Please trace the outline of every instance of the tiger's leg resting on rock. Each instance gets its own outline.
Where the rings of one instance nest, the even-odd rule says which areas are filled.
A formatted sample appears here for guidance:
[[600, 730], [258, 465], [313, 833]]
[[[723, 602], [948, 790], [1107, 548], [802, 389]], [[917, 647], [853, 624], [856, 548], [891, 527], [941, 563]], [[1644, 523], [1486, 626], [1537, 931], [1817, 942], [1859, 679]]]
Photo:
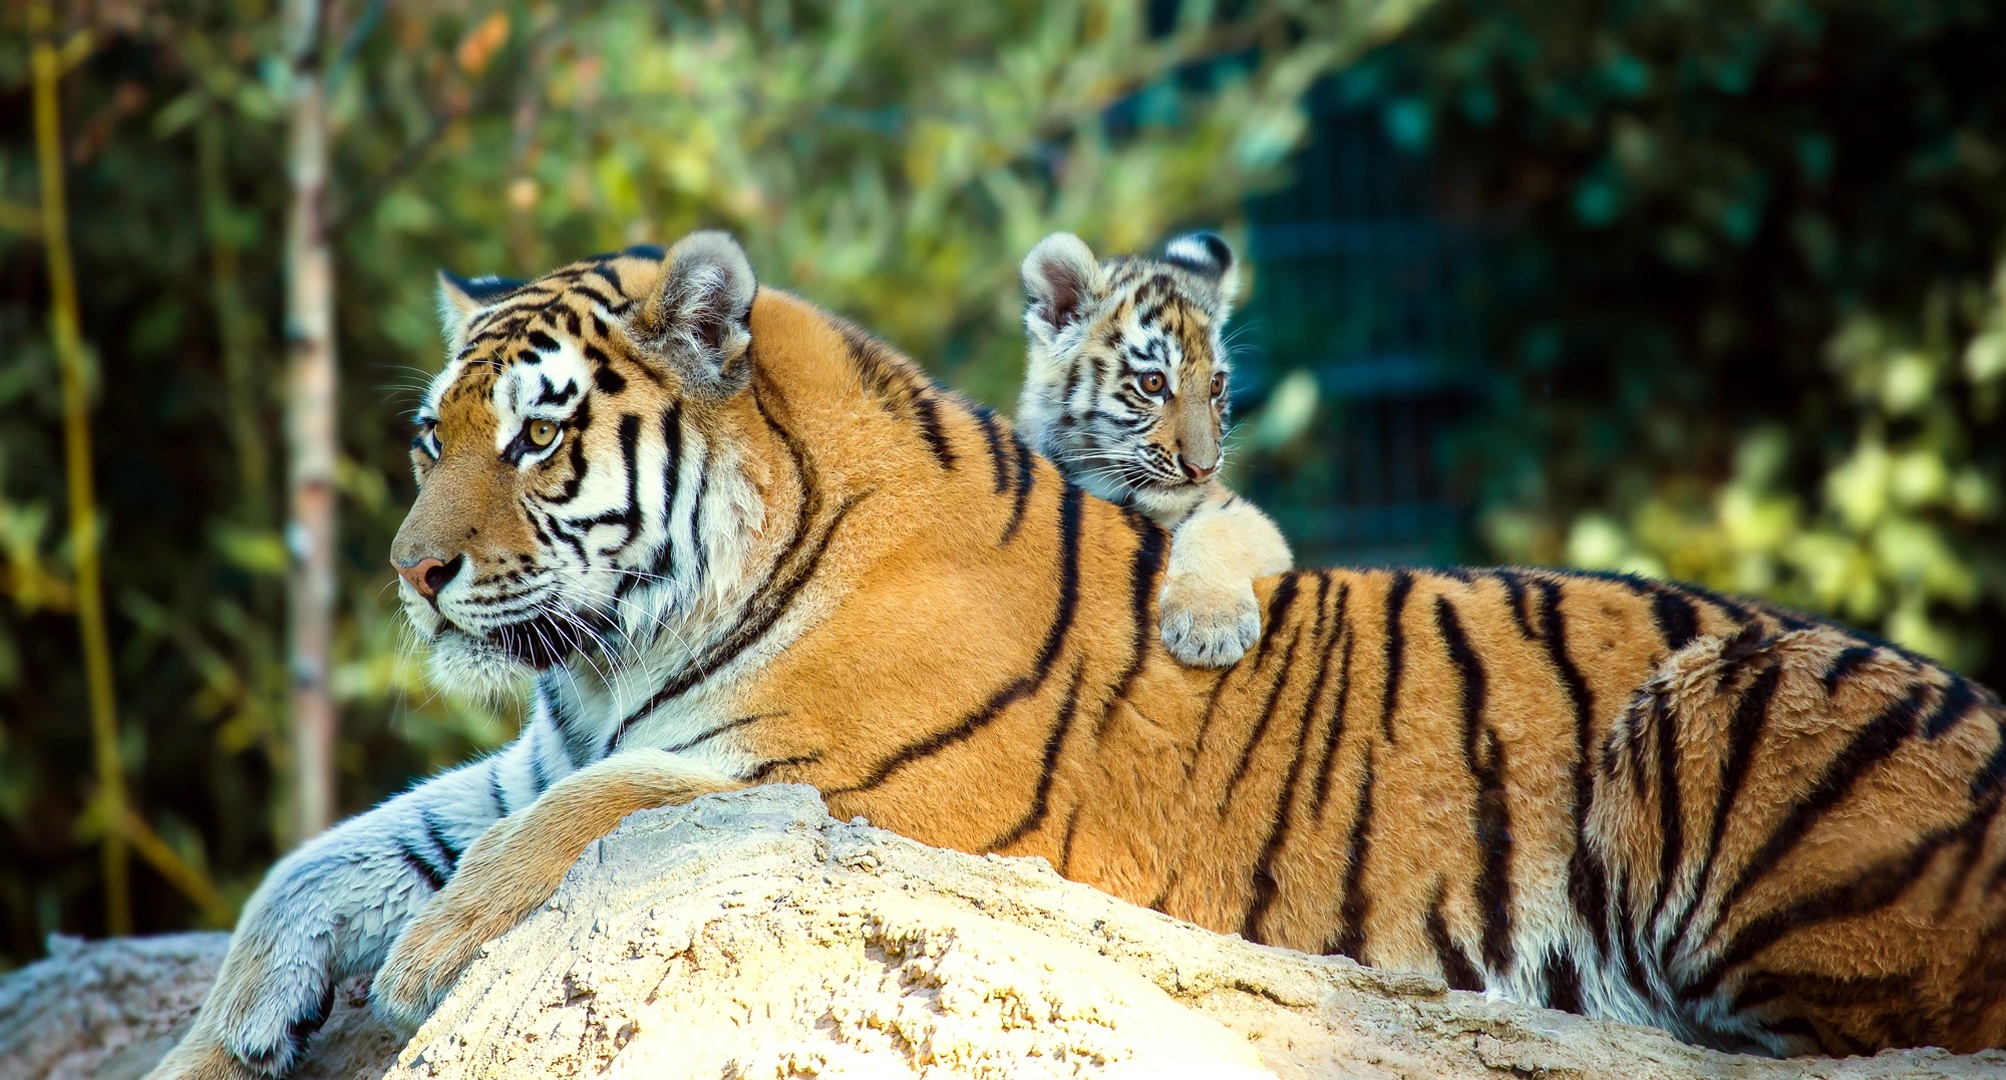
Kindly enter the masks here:
[[451, 882], [398, 936], [371, 989], [374, 1011], [387, 1020], [414, 1031], [432, 1012], [485, 944], [502, 935], [548, 900], [587, 845], [613, 831], [626, 816], [641, 809], [686, 804], [701, 795], [741, 788], [745, 783], [705, 769], [664, 751], [636, 749], [607, 758], [560, 781], [529, 807], [502, 820], [480, 836], [467, 853]]
[[569, 769], [560, 753], [539, 755], [535, 728], [490, 758], [440, 775], [316, 837], [278, 863], [246, 905], [221, 970], [191, 1029], [150, 1075], [157, 1080], [281, 1077], [297, 1065], [310, 1039], [324, 1021], [339, 980], [374, 968], [405, 921], [426, 905], [453, 874], [461, 851], [515, 803], [528, 804], [544, 781]]

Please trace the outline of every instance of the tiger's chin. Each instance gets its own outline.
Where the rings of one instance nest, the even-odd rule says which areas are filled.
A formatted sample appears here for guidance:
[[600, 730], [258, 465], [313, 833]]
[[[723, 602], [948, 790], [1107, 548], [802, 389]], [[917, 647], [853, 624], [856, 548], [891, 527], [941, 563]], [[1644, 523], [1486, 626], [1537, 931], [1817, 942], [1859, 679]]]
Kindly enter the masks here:
[[443, 693], [495, 703], [517, 699], [542, 669], [510, 650], [488, 639], [448, 627], [440, 629], [433, 637], [427, 664], [427, 679]]

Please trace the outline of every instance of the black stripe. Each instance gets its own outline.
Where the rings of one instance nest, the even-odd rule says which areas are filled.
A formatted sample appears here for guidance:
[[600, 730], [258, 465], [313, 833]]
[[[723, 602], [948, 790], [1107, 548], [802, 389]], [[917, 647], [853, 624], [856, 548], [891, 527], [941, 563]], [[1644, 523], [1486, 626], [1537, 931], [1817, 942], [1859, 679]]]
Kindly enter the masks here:
[[397, 843], [397, 849], [400, 856], [407, 865], [430, 885], [432, 890], [437, 891], [446, 885], [447, 878], [415, 849], [408, 840], [400, 838]]
[[1458, 944], [1452, 940], [1443, 914], [1444, 888], [1438, 884], [1426, 918], [1426, 929], [1445, 981], [1451, 989], [1480, 992], [1485, 989], [1485, 981]]
[[1827, 695], [1835, 693], [1840, 682], [1879, 652], [1877, 647], [1869, 645], [1855, 645], [1843, 650], [1833, 661], [1822, 676]]
[[1365, 924], [1371, 910], [1371, 899], [1364, 889], [1364, 871], [1370, 852], [1373, 811], [1373, 791], [1376, 779], [1373, 747], [1368, 746], [1345, 854], [1345, 868], [1338, 934], [1324, 951], [1346, 956], [1361, 964], [1367, 964]]
[[420, 815], [429, 838], [442, 855], [445, 874], [449, 878], [456, 870], [460, 849], [455, 847], [449, 840], [443, 828], [429, 810], [421, 810]]
[[1581, 995], [1581, 973], [1572, 951], [1563, 950], [1559, 955], [1550, 957], [1543, 971], [1545, 978], [1543, 1002], [1546, 1007], [1580, 1015], [1586, 1015]]
[[1881, 859], [1852, 880], [1822, 890], [1751, 919], [1692, 981], [1678, 990], [1681, 1001], [1694, 1001], [1712, 994], [1731, 970], [1749, 961], [1789, 933], [1828, 921], [1853, 918], [1883, 909], [1904, 894], [1939, 851], [1960, 836], [1962, 826], [1951, 826], [1926, 833], [1909, 852]]
[[506, 800], [504, 787], [499, 776], [499, 757], [490, 757], [488, 761], [489, 785], [489, 793], [497, 812], [496, 818], [506, 817], [510, 812]]
[[1516, 571], [1509, 569], [1495, 570], [1495, 575], [1506, 589], [1508, 605], [1522, 635], [1530, 640], [1535, 640], [1539, 637], [1531, 624], [1524, 581]]
[[922, 437], [931, 452], [943, 469], [952, 470], [956, 463], [956, 456], [943, 430], [934, 391], [920, 386], [914, 386], [911, 391], [911, 397], [915, 419], [919, 426]]
[[1602, 867], [1591, 854], [1586, 837], [1588, 816], [1593, 793], [1594, 742], [1592, 693], [1571, 655], [1565, 613], [1561, 610], [1562, 584], [1551, 579], [1537, 582], [1540, 598], [1541, 637], [1557, 678], [1567, 695], [1573, 714], [1576, 737], [1576, 754], [1572, 769], [1573, 791], [1574, 850], [1569, 856], [1568, 893], [1582, 924], [1590, 930], [1600, 956], [1608, 953], [1606, 917], [1607, 887]]
[[[663, 577], [672, 576], [675, 565], [675, 521], [673, 509], [678, 490], [683, 451], [680, 402], [675, 402], [663, 411], [661, 422], [665, 453], [662, 488], [663, 506], [662, 518], [664, 534], [662, 549], [653, 566], [652, 572]], [[691, 537], [701, 549], [701, 537], [695, 524], [696, 509], [693, 503]]]
[[755, 714], [734, 718], [674, 745], [661, 748], [662, 752], [669, 753], [685, 752], [714, 738], [762, 720], [775, 718], [786, 715], [784, 712]]
[[1640, 928], [1641, 932], [1650, 933], [1670, 899], [1683, 855], [1684, 839], [1684, 823], [1677, 749], [1677, 725], [1671, 711], [1669, 690], [1655, 695], [1652, 716], [1656, 741], [1657, 798], [1659, 814], [1660, 863], [1655, 897], [1648, 916]]
[[767, 782], [777, 770], [786, 767], [818, 763], [822, 756], [819, 751], [783, 758], [766, 760], [751, 770], [747, 777], [754, 785]]
[[533, 728], [526, 747], [531, 774], [533, 796], [538, 797], [549, 787], [549, 781], [539, 754], [536, 734], [539, 729]]
[[1769, 708], [1782, 674], [1780, 665], [1773, 664], [1762, 671], [1742, 694], [1730, 723], [1728, 748], [1717, 790], [1707, 849], [1700, 863], [1700, 873], [1673, 935], [1666, 942], [1666, 952], [1683, 941], [1714, 877], [1714, 870], [1733, 808], [1751, 767], [1754, 752], [1767, 721]]
[[1659, 588], [1654, 595], [1652, 609], [1653, 617], [1670, 651], [1677, 653], [1698, 636], [1698, 614], [1690, 600], [1669, 588]]
[[558, 496], [539, 499], [545, 506], [561, 506], [575, 500], [581, 490], [589, 465], [589, 460], [584, 453], [584, 440], [581, 434], [591, 425], [590, 404], [592, 399], [588, 397], [581, 401], [573, 417], [572, 423], [574, 434], [569, 443], [567, 458], [570, 468], [570, 475], [561, 486]]
[[593, 377], [596, 388], [602, 393], [610, 395], [621, 393], [626, 388], [626, 380], [609, 364], [603, 364], [595, 368]]
[[1061, 876], [1068, 876], [1071, 854], [1078, 822], [1080, 804], [1076, 801], [1069, 812], [1060, 850], [1060, 858], [1057, 869]]
[[543, 693], [547, 708], [560, 736], [560, 740], [568, 765], [574, 769], [590, 760], [593, 749], [592, 733], [566, 705], [564, 699], [551, 690]]
[[1006, 545], [1014, 538], [1024, 519], [1029, 496], [1033, 488], [1035, 475], [1035, 457], [1018, 433], [1013, 430], [1011, 434], [1012, 447], [1015, 453], [1018, 467], [1011, 514], [1001, 535], [998, 545]]
[[1282, 575], [1270, 597], [1263, 622], [1264, 632], [1250, 661], [1242, 661], [1250, 672], [1263, 664], [1279, 635], [1276, 631], [1291, 612], [1299, 589], [1299, 574], [1291, 573]]
[[1334, 633], [1342, 636], [1342, 654], [1340, 660], [1341, 680], [1337, 697], [1325, 729], [1321, 765], [1317, 768], [1311, 810], [1320, 823], [1323, 819], [1337, 750], [1346, 726], [1345, 722], [1350, 690], [1353, 682], [1352, 661], [1356, 632], [1349, 619], [1348, 602], [1350, 581], [1340, 583], [1334, 619], [1336, 626]]
[[1384, 654], [1386, 672], [1383, 693], [1381, 724], [1383, 737], [1389, 742], [1394, 742], [1393, 722], [1402, 670], [1404, 635], [1400, 622], [1406, 599], [1413, 583], [1412, 574], [1404, 570], [1393, 571], [1386, 602], [1386, 616]]
[[1125, 509], [1122, 516], [1136, 535], [1137, 545], [1130, 562], [1131, 608], [1131, 660], [1116, 684], [1109, 704], [1095, 719], [1093, 733], [1097, 739], [1101, 736], [1114, 712], [1114, 704], [1125, 701], [1134, 680], [1151, 650], [1157, 636], [1154, 602], [1168, 544], [1168, 535], [1140, 514]]
[[1923, 732], [1926, 739], [1933, 740], [1946, 732], [1964, 718], [1979, 701], [1980, 697], [1970, 682], [1962, 677], [1951, 675], [1949, 684], [1941, 690], [1937, 706], [1931, 712], [1923, 724]]
[[1031, 669], [994, 693], [982, 706], [948, 728], [906, 746], [880, 761], [855, 785], [824, 789], [825, 796], [852, 792], [877, 786], [903, 767], [967, 739], [997, 719], [1006, 708], [1036, 693], [1047, 679], [1072, 626], [1076, 613], [1079, 590], [1079, 564], [1083, 490], [1070, 483], [1064, 485], [1058, 516], [1061, 563], [1059, 589], [1053, 618]]
[[[327, 978], [317, 1001], [305, 1011], [287, 1023], [284, 1039], [289, 1051], [289, 1059], [292, 1064], [298, 1064], [307, 1052], [313, 1035], [323, 1026], [331, 1013], [336, 987], [333, 978]], [[274, 1075], [280, 1072], [275, 1054], [259, 1060], [248, 1061], [253, 1067], [267, 1075]]]
[[997, 421], [992, 410], [977, 405], [971, 410], [978, 424], [982, 429], [992, 462], [994, 479], [994, 493], [999, 495], [1005, 492], [1009, 483], [1009, 470]]
[[[1620, 947], [1619, 960], [1623, 973], [1634, 991], [1645, 1000], [1657, 1001], [1657, 996], [1651, 985], [1638, 949], [1639, 934], [1632, 932], [1623, 932], [1616, 935]], [[1626, 918], [1631, 909], [1630, 898], [1630, 877], [1619, 878], [1613, 908]]]
[[1486, 670], [1470, 644], [1453, 604], [1445, 596], [1436, 596], [1436, 623], [1450, 660], [1458, 672], [1461, 685], [1462, 736], [1465, 764], [1477, 786], [1477, 804], [1473, 822], [1480, 866], [1474, 892], [1483, 922], [1481, 948], [1487, 969], [1496, 974], [1509, 972], [1513, 962], [1511, 860], [1513, 845], [1508, 801], [1505, 752], [1494, 731], [1484, 724], [1482, 716], [1487, 698]]
[[1056, 722], [1046, 741], [1040, 776], [1034, 790], [1031, 806], [1017, 824], [986, 846], [992, 851], [1007, 847], [1042, 825], [1049, 813], [1049, 795], [1055, 779], [1058, 762], [1077, 712], [1079, 693], [1084, 677], [1085, 659], [1077, 660], [1066, 696], [1059, 710]]
[[1731, 906], [1800, 842], [1811, 827], [1846, 797], [1865, 772], [1891, 757], [1905, 740], [1914, 733], [1925, 687], [1918, 683], [1902, 700], [1895, 702], [1862, 727], [1828, 765], [1813, 788], [1795, 803], [1789, 815], [1771, 834], [1761, 849], [1746, 863], [1718, 906], [1715, 922], [1725, 922]]
[[1207, 704], [1202, 714], [1194, 742], [1193, 753], [1187, 763], [1187, 775], [1195, 765], [1196, 760], [1203, 752], [1210, 725], [1215, 717], [1219, 701], [1235, 669], [1227, 669], [1219, 674], [1208, 697]]
[[[1238, 787], [1248, 772], [1255, 751], [1265, 737], [1281, 695], [1289, 679], [1302, 634], [1291, 635], [1281, 664], [1277, 667], [1258, 721], [1243, 747], [1235, 768], [1229, 777], [1218, 806], [1218, 813], [1223, 819]], [[1270, 623], [1269, 638], [1277, 636], [1281, 629]]]
[[605, 753], [610, 754], [636, 722], [687, 692], [759, 640], [780, 619], [802, 587], [813, 577], [837, 528], [856, 505], [871, 494], [871, 489], [853, 493], [824, 519], [821, 515], [823, 500], [819, 475], [805, 442], [774, 418], [767, 401], [760, 366], [751, 364], [754, 373], [753, 402], [763, 421], [788, 449], [802, 493], [792, 537], [746, 606], [750, 609], [730, 635], [687, 663], [680, 672], [637, 709], [627, 714], [609, 737]]
[[1311, 646], [1320, 653], [1317, 676], [1303, 702], [1295, 737], [1296, 749], [1277, 795], [1277, 804], [1271, 815], [1271, 826], [1252, 871], [1252, 898], [1243, 916], [1242, 933], [1248, 940], [1261, 941], [1260, 925], [1278, 895], [1279, 883], [1274, 871], [1274, 863], [1286, 843], [1294, 814], [1297, 786], [1305, 756], [1305, 742], [1311, 729], [1317, 705], [1325, 692], [1330, 669], [1331, 650], [1323, 643], [1329, 578], [1319, 573], [1316, 622], [1310, 633]]

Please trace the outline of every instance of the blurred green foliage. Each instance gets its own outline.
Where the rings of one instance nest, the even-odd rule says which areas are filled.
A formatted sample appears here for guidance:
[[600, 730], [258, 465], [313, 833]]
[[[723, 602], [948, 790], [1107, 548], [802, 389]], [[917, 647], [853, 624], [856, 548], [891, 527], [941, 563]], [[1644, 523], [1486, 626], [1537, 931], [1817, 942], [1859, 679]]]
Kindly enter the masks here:
[[1632, 0], [1443, 0], [1398, 40], [1349, 68], [1337, 81], [1346, 99], [1377, 112], [1391, 141], [1432, 155], [1445, 214], [1467, 218], [1486, 235], [1490, 382], [1480, 387], [1481, 413], [1450, 449], [1475, 487], [1480, 538], [1494, 559], [1629, 569], [1770, 596], [1887, 635], [1998, 685], [2006, 684], [2006, 555], [1999, 508], [2006, 485], [2006, 329], [2001, 257], [2006, 239], [2006, 84], [1995, 77], [2006, 7], [1988, 0]]
[[[722, 225], [744, 238], [763, 277], [856, 318], [978, 396], [1007, 406], [1021, 368], [1017, 261], [1047, 230], [1072, 228], [1108, 250], [1144, 247], [1178, 227], [1229, 220], [1250, 190], [1274, 179], [1305, 128], [1298, 100], [1312, 82], [1401, 27], [1419, 0], [1274, 1], [1221, 7], [1096, 0], [601, 3], [403, 4], [333, 3], [329, 55], [341, 390], [343, 602], [334, 685], [343, 710], [341, 800], [352, 811], [515, 730], [509, 708], [439, 700], [422, 683], [382, 563], [409, 492], [405, 414], [439, 354], [432, 269], [526, 276], [585, 254]], [[239, 903], [285, 845], [284, 463], [279, 456], [286, 79], [273, 0], [79, 0], [61, 31], [82, 60], [63, 84], [70, 204], [95, 389], [95, 435], [126, 765], [137, 809], [179, 854]], [[68, 596], [57, 394], [38, 241], [23, 14], [11, 4], [0, 15], [0, 415], [0, 705], [0, 965], [38, 955], [47, 931], [98, 932], [84, 696]], [[135, 873], [140, 931], [194, 925], [197, 909], [144, 867]]]

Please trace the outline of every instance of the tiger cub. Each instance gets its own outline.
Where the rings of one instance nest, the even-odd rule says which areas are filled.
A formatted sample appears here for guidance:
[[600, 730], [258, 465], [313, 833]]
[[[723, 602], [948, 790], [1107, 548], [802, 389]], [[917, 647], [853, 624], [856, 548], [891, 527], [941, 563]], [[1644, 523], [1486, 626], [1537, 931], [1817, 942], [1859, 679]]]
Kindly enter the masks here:
[[1022, 263], [1029, 355], [1017, 418], [1028, 440], [1076, 483], [1100, 497], [1138, 510], [1172, 533], [1171, 557], [1159, 597], [1159, 626], [1164, 645], [1180, 662], [1201, 667], [1231, 667], [1260, 636], [1261, 620], [1253, 580], [1290, 569], [1292, 557], [1284, 537], [1269, 518], [1218, 480], [1230, 369], [1221, 334], [1237, 291], [1237, 270], [1231, 248], [1219, 237], [1202, 232], [1171, 241], [1162, 260], [1123, 256], [1099, 261], [1080, 238], [1056, 232], [1037, 244]]

